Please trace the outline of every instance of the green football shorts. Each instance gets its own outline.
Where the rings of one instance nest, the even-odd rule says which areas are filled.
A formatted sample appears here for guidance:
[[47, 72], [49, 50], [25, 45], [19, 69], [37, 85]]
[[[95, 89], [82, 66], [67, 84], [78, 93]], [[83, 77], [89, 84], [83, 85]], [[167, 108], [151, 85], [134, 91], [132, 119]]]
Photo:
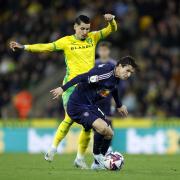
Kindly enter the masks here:
[[63, 94], [62, 96], [64, 109], [66, 109], [67, 105], [67, 103], [71, 94], [72, 94], [75, 88], [73, 85], [72, 87], [68, 88]]

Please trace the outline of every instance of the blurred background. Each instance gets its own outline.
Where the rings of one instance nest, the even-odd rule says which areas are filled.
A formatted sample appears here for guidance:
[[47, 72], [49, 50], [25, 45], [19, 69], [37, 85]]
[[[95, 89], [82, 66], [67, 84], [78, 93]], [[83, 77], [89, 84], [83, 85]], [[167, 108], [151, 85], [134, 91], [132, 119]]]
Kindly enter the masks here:
[[[121, 83], [120, 94], [123, 104], [127, 105], [129, 112], [129, 118], [123, 120], [115, 112], [114, 128], [115, 126], [115, 135], [113, 147], [120, 151], [131, 153], [174, 153], [179, 152], [180, 148], [180, 72], [179, 68], [180, 48], [180, 0], [113, 0], [109, 1], [103, 0], [29, 0], [7, 0], [5, 1], [0, 1], [0, 111], [0, 151], [11, 152], [19, 151], [38, 152], [46, 150], [50, 143], [55, 129], [64, 116], [64, 112], [61, 99], [58, 101], [52, 101], [49, 90], [61, 84], [65, 73], [65, 63], [63, 54], [58, 52], [46, 53], [31, 53], [23, 51], [12, 52], [8, 47], [11, 40], [17, 41], [23, 44], [30, 44], [51, 42], [66, 35], [74, 34], [73, 25], [75, 17], [81, 14], [89, 16], [92, 22], [91, 26], [91, 30], [98, 30], [106, 25], [103, 14], [108, 13], [115, 14], [118, 25], [118, 31], [110, 36], [107, 40], [112, 43], [111, 56], [116, 60], [125, 55], [130, 55], [136, 58], [141, 70], [137, 75], [128, 81]], [[67, 152], [76, 151], [75, 147], [72, 148], [69, 143], [61, 143], [61, 152]], [[78, 138], [79, 129], [74, 127], [69, 134], [66, 142], [72, 142], [75, 134]], [[13, 137], [14, 145], [8, 143]], [[23, 136], [25, 138], [19, 143], [19, 138]]]

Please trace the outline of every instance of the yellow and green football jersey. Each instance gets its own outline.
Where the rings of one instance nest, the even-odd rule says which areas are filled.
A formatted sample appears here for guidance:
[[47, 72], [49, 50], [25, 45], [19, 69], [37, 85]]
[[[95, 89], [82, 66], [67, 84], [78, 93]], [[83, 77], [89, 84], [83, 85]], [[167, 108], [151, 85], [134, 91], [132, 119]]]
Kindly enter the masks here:
[[[33, 52], [46, 52], [59, 51], [63, 51], [64, 53], [66, 65], [66, 75], [64, 79], [63, 84], [80, 74], [87, 72], [92, 68], [94, 67], [95, 63], [95, 51], [97, 43], [102, 39], [106, 38], [112, 32], [117, 30], [117, 25], [115, 20], [112, 20], [108, 25], [107, 27], [99, 31], [97, 31], [89, 32], [87, 38], [84, 40], [80, 40], [76, 39], [75, 35], [66, 36], [55, 41], [51, 43], [41, 44], [25, 45], [25, 50]], [[66, 104], [65, 99], [69, 99], [69, 95], [67, 98], [63, 98], [64, 104]], [[71, 91], [72, 92], [71, 88], [69, 91]]]

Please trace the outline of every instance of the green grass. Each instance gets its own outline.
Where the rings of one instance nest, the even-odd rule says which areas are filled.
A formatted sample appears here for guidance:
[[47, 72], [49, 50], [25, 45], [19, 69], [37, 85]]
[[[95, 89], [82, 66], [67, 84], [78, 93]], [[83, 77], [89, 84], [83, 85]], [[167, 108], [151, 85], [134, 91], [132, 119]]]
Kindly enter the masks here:
[[[13, 154], [0, 154], [0, 180], [114, 180], [112, 179], [122, 180], [176, 180], [180, 179], [180, 155], [144, 155], [125, 155], [125, 164], [124, 168], [120, 171], [116, 172], [106, 171], [100, 171], [84, 170], [76, 169], [72, 164], [75, 155], [57, 155], [53, 163], [48, 163], [43, 159], [43, 155]], [[92, 160], [90, 154], [87, 158], [88, 163], [90, 164]]]

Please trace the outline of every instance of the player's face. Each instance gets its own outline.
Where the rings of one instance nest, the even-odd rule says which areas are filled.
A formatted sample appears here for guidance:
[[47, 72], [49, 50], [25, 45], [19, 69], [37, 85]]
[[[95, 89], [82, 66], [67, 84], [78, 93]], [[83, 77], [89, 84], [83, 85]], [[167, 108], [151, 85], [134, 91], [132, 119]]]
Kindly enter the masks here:
[[104, 60], [103, 59], [105, 60], [106, 58], [108, 60], [110, 53], [110, 49], [106, 46], [100, 46], [98, 49], [98, 53], [100, 57], [100, 59]]
[[133, 72], [134, 74], [134, 69], [131, 65], [127, 65], [123, 67], [122, 65], [121, 67], [121, 63], [120, 65], [116, 67], [115, 72], [116, 77], [121, 78], [119, 79], [125, 80], [129, 78], [132, 74]]
[[81, 40], [87, 39], [86, 38], [90, 30], [90, 24], [86, 24], [82, 22], [81, 23], [80, 25], [76, 24], [74, 25], [75, 33], [76, 37]]

